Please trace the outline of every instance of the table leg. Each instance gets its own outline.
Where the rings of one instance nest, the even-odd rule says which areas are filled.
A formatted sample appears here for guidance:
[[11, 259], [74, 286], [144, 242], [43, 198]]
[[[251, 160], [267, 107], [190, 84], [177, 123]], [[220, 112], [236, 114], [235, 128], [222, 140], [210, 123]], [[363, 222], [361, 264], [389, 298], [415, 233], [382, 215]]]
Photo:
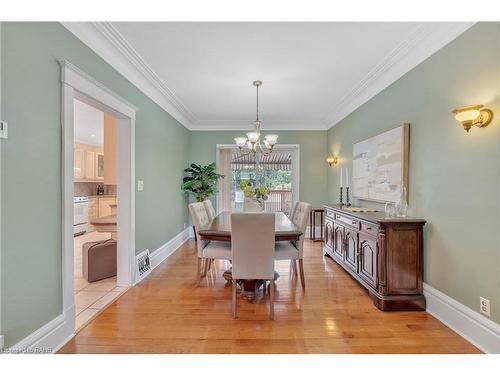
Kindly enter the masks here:
[[[256, 295], [261, 287], [265, 290], [264, 288], [264, 284], [266, 281], [258, 279], [252, 280], [239, 280], [238, 285], [240, 286], [241, 294], [244, 297], [249, 301], [255, 301]], [[226, 270], [223, 274], [224, 279], [228, 281], [228, 282], [232, 282], [232, 268]], [[276, 280], [279, 278], [279, 274], [276, 271], [274, 279]]]
[[312, 225], [313, 217], [314, 215], [313, 210], [311, 210], [309, 220], [311, 226], [310, 227], [310, 238], [312, 239], [313, 236], [312, 231]]
[[323, 241], [323, 236], [324, 220], [324, 211], [321, 211], [320, 214], [321, 227], [320, 232], [321, 237], [320, 240]]
[[313, 242], [316, 241], [315, 230], [316, 214], [316, 212], [315, 211], [311, 211], [313, 215], [313, 219], [312, 226], [313, 235], [312, 238]]

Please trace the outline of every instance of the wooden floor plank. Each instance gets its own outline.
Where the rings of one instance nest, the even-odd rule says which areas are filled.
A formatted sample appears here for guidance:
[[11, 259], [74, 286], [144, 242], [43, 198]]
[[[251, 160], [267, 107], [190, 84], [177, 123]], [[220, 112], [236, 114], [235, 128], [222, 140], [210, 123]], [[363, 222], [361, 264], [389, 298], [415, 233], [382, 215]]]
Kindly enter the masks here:
[[230, 265], [225, 261], [218, 261], [198, 288], [194, 287], [196, 270], [196, 245], [190, 240], [154, 270], [150, 276], [139, 285], [130, 289], [96, 318], [61, 349], [59, 353], [304, 353], [481, 353], [478, 349], [425, 312], [382, 312], [375, 308], [365, 290], [329, 258], [323, 256], [321, 243], [306, 240], [304, 252], [307, 290], [303, 291], [296, 276], [289, 273], [289, 263], [284, 261], [277, 262], [276, 268], [280, 275], [277, 284], [274, 321], [268, 320], [268, 301], [266, 297], [260, 297], [252, 303], [238, 297], [238, 320], [231, 319], [231, 287], [225, 283], [221, 273]]

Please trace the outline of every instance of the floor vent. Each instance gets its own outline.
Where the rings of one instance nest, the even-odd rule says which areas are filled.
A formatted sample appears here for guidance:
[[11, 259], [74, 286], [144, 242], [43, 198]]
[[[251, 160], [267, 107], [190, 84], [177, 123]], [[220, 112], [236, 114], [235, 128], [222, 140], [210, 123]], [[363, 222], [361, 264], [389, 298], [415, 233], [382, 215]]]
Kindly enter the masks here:
[[149, 250], [146, 250], [135, 256], [137, 257], [136, 258], [137, 269], [136, 278], [136, 282], [138, 283], [144, 279], [144, 278], [150, 274], [151, 270], [150, 255]]

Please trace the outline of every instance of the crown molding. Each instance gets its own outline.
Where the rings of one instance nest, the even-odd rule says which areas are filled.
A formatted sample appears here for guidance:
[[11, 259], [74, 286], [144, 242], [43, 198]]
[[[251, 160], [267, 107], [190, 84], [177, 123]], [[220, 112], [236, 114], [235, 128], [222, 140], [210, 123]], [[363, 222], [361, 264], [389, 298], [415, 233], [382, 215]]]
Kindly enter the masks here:
[[134, 49], [128, 42], [109, 22], [61, 22], [62, 25], [90, 48], [127, 79], [146, 95], [188, 129], [196, 119], [195, 115], [183, 104], [138, 53]]
[[474, 22], [450, 22], [433, 24], [422, 23], [409, 33], [408, 37], [392, 51], [347, 93], [336, 103], [332, 110], [321, 121], [331, 128], [358, 108], [428, 58], [475, 24]]
[[[265, 130], [326, 130], [334, 126], [347, 116], [461, 34], [475, 24], [471, 22], [450, 22], [448, 23], [422, 23], [414, 28], [403, 42], [392, 51], [335, 104], [332, 110], [320, 120], [308, 121], [265, 121]], [[193, 112], [184, 105], [120, 33], [108, 22], [62, 22], [62, 25], [72, 33], [162, 108], [188, 129], [197, 131], [248, 130], [253, 123], [249, 120], [206, 120], [198, 119]]]
[[[198, 120], [191, 125], [190, 130], [195, 131], [251, 131], [253, 128], [253, 121], [247, 120]], [[310, 131], [326, 131], [327, 129], [325, 124], [314, 120], [310, 121], [305, 120], [303, 121], [290, 121], [280, 120], [274, 121], [270, 120], [268, 121], [263, 121], [263, 126], [262, 131]]]

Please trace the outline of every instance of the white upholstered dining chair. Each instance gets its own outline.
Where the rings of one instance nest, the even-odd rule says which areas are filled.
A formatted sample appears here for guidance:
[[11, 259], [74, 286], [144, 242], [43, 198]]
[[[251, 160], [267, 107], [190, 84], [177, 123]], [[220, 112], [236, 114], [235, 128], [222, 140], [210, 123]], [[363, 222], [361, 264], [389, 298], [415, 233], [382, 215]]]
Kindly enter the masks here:
[[[198, 237], [197, 245], [198, 251], [197, 276], [197, 285], [199, 285], [201, 278], [206, 275], [210, 263], [212, 259], [216, 259], [231, 260], [231, 245], [229, 242], [215, 241], [206, 241], [201, 239], [199, 235], [199, 230], [205, 229], [211, 222], [206, 211], [205, 206], [202, 202], [198, 202], [189, 204], [189, 209]], [[201, 272], [203, 260], [204, 260], [204, 270], [203, 275]]]
[[231, 218], [232, 271], [232, 310], [233, 318], [237, 317], [236, 290], [236, 284], [237, 280], [253, 279], [266, 280], [270, 280], [270, 318], [274, 320], [274, 292], [275, 288], [274, 275], [275, 220], [275, 213], [232, 213]]
[[214, 219], [216, 215], [216, 213], [211, 201], [207, 199], [203, 201], [204, 206], [207, 214], [210, 221]]
[[293, 220], [293, 218], [295, 214], [297, 207], [299, 203], [300, 202], [296, 202], [293, 207], [289, 215], [290, 220]]
[[303, 202], [298, 202], [295, 207], [293, 215], [291, 219], [297, 228], [302, 231], [302, 235], [298, 241], [284, 241], [276, 242], [275, 249], [275, 260], [289, 260], [294, 263], [292, 269], [297, 270], [296, 263], [295, 263], [298, 259], [300, 276], [302, 288], [305, 288], [305, 282], [303, 262], [303, 245], [307, 224], [312, 207], [311, 204]]

